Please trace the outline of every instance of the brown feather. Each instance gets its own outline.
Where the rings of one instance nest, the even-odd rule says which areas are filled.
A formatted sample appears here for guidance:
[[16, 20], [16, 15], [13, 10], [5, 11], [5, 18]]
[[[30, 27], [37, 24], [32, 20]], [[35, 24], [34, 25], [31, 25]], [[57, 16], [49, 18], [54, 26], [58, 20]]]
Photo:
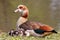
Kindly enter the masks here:
[[28, 21], [24, 23], [19, 27], [23, 27], [25, 29], [33, 29], [33, 30], [37, 29], [41, 29], [46, 31], [50, 31], [54, 29], [53, 28], [47, 25], [42, 24], [38, 22]]

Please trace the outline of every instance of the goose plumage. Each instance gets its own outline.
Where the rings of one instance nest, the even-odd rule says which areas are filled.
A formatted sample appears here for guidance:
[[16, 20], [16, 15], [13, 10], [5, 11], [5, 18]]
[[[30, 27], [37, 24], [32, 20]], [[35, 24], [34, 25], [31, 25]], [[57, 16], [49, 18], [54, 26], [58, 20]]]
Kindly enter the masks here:
[[[41, 22], [30, 21], [28, 20], [29, 12], [28, 8], [24, 5], [18, 5], [17, 9], [13, 12], [19, 12], [21, 15], [17, 22], [17, 30], [20, 30], [18, 29], [22, 28], [26, 31], [24, 32], [27, 32], [27, 30], [31, 30], [28, 32], [32, 34], [33, 35], [37, 35], [35, 36], [39, 35], [43, 35], [43, 36], [53, 33], [58, 33], [54, 30], [55, 29], [50, 26], [45, 24], [39, 23]], [[31, 31], [32, 30], [34, 31]]]

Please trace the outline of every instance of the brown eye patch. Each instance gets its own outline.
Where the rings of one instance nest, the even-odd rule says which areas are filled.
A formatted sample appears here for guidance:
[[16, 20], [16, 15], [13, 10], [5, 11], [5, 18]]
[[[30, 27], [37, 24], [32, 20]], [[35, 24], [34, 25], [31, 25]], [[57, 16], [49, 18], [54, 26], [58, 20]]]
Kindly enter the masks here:
[[24, 7], [19, 7], [21, 9]]

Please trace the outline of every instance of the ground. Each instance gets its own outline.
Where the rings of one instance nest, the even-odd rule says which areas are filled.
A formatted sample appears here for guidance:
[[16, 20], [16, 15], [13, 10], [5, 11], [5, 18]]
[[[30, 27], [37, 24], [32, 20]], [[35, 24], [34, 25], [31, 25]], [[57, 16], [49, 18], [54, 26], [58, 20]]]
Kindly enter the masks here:
[[32, 36], [28, 37], [24, 36], [13, 36], [15, 37], [10, 36], [6, 33], [1, 33], [0, 36], [0, 40], [60, 40], [60, 33], [56, 34], [52, 34], [45, 37], [36, 37]]

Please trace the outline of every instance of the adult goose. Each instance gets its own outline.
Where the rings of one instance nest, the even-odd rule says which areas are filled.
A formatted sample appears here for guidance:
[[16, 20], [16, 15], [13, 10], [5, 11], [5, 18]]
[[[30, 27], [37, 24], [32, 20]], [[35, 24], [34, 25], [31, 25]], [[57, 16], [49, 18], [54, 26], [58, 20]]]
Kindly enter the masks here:
[[29, 12], [28, 8], [24, 5], [18, 5], [17, 9], [13, 12], [16, 12], [14, 13], [19, 12], [21, 15], [17, 22], [17, 30], [20, 30], [21, 28], [24, 29], [25, 33], [28, 37], [30, 35], [39, 36], [43, 36], [53, 33], [58, 33], [54, 30], [55, 29], [51, 27], [51, 26], [43, 24], [39, 22], [31, 21], [28, 20]]

